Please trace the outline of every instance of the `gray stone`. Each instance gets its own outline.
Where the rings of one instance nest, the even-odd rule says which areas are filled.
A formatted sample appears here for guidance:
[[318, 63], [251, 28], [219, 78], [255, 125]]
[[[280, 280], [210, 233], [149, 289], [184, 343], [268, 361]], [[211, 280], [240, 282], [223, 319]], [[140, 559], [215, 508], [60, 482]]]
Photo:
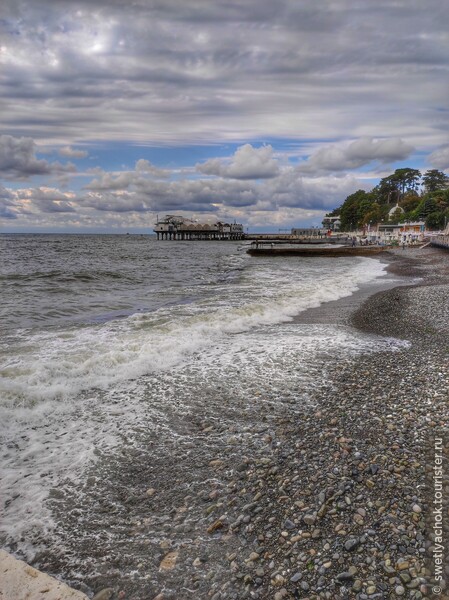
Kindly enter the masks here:
[[360, 544], [360, 542], [359, 538], [350, 538], [350, 539], [346, 541], [344, 545], [346, 550], [350, 552], [351, 552], [357, 549]]
[[347, 571], [346, 571], [337, 575], [336, 579], [341, 582], [352, 580], [354, 577], [355, 576], [351, 573]]
[[315, 513], [308, 513], [303, 516], [303, 520], [305, 524], [309, 525], [313, 525], [316, 521], [317, 517]]

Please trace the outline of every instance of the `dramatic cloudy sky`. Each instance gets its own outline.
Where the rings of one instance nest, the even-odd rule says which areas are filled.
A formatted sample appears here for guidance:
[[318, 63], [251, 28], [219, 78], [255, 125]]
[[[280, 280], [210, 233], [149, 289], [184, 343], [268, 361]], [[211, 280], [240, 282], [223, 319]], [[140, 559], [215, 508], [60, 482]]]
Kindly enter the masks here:
[[149, 231], [157, 214], [173, 213], [201, 219], [236, 219], [252, 230], [287, 228], [299, 224], [319, 224], [324, 213], [359, 188], [368, 189], [397, 167], [434, 168], [449, 171], [449, 12], [446, 0], [278, 0], [66, 0], [2, 0], [0, 14], [0, 231]]

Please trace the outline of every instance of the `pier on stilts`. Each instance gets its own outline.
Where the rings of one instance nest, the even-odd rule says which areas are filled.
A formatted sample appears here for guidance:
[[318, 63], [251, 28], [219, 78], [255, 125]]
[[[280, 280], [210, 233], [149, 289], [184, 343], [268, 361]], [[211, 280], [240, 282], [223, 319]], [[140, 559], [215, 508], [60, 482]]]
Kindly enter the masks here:
[[243, 239], [244, 235], [243, 230], [243, 225], [238, 223], [227, 223], [223, 222], [207, 223], [201, 223], [179, 216], [171, 215], [167, 215], [162, 219], [157, 221], [153, 230], [156, 234], [158, 240], [195, 240], [199, 241], [212, 240], [231, 240], [231, 241]]

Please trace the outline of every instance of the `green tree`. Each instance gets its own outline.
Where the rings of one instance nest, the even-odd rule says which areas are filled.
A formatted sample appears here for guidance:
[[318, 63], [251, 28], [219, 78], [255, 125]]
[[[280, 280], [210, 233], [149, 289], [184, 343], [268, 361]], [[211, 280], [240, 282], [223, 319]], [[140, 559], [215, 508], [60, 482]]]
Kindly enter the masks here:
[[445, 190], [438, 190], [425, 196], [431, 196], [435, 202], [438, 210], [441, 211], [445, 211], [449, 206], [449, 189]]
[[373, 189], [378, 204], [388, 204], [393, 200], [397, 201], [399, 197], [399, 193], [397, 182], [392, 179], [391, 175], [380, 180], [379, 184]]
[[[339, 216], [341, 220], [341, 229], [346, 231], [366, 225], [388, 220], [392, 204], [398, 204], [404, 211], [393, 214], [390, 220], [394, 222], [399, 222], [417, 220], [425, 220], [429, 228], [442, 228], [449, 219], [449, 188], [448, 184], [443, 185], [449, 177], [436, 170], [427, 171], [422, 180], [427, 191], [421, 196], [418, 195], [418, 187], [421, 175], [417, 169], [404, 168], [398, 169], [392, 174], [380, 180], [379, 184], [369, 192], [358, 190], [346, 198], [342, 205], [331, 212], [330, 216]], [[429, 186], [436, 189], [431, 191], [427, 190]]]
[[406, 191], [412, 191], [418, 189], [419, 184], [421, 176], [421, 172], [417, 169], [405, 168], [400, 169], [396, 169], [393, 175], [394, 178], [397, 183], [398, 188], [402, 197]]
[[422, 219], [426, 219], [431, 213], [439, 212], [438, 209], [437, 204], [434, 198], [429, 194], [423, 197], [418, 206], [414, 212], [416, 218]]
[[405, 194], [400, 204], [401, 208], [407, 213], [414, 211], [418, 206], [421, 201], [421, 199], [415, 191], [413, 191]]
[[377, 202], [373, 202], [370, 206], [370, 208], [364, 215], [363, 221], [362, 225], [374, 224], [378, 223], [383, 217], [383, 214], [380, 206]]
[[445, 217], [444, 213], [440, 212], [432, 212], [427, 215], [425, 220], [426, 228], [433, 230], [439, 230], [443, 228], [445, 223]]
[[423, 175], [422, 182], [427, 193], [428, 192], [434, 192], [434, 191], [447, 189], [449, 185], [449, 177], [445, 173], [440, 171], [436, 169], [433, 169], [428, 171]]
[[403, 168], [399, 169], [396, 169], [394, 173], [386, 177], [381, 179], [375, 190], [379, 203], [390, 203], [399, 202], [401, 198], [406, 192], [415, 191], [418, 189], [421, 174], [419, 170], [408, 168]]
[[363, 190], [357, 190], [356, 192], [348, 196], [340, 208], [341, 230], [350, 230], [364, 224], [365, 218], [372, 208], [374, 198], [372, 193], [368, 193]]

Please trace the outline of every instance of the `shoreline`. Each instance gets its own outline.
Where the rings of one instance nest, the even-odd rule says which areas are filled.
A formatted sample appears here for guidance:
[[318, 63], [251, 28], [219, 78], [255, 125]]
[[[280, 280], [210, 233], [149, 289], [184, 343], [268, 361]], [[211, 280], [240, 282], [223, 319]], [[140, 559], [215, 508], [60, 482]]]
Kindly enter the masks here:
[[[372, 297], [396, 288], [428, 285], [429, 274], [423, 268], [426, 263], [434, 264], [434, 248], [421, 253], [417, 247], [407, 251], [397, 250], [386, 250], [381, 256], [375, 257], [386, 266], [385, 275], [372, 282], [365, 284], [351, 295], [328, 302], [317, 307], [308, 309], [294, 317], [293, 321], [297, 323], [331, 323], [345, 324], [359, 328], [353, 320], [352, 314], [362, 308], [363, 304]], [[423, 262], [423, 256], [427, 259]], [[447, 276], [449, 282], [449, 270]]]
[[[449, 316], [445, 301], [449, 293], [449, 254], [433, 249], [411, 256], [398, 251], [388, 258], [388, 271], [402, 283], [380, 288], [367, 286], [351, 296], [303, 312], [294, 323], [341, 323], [371, 334], [408, 339], [412, 345], [399, 351], [382, 351], [333, 360], [326, 364], [327, 382], [315, 390], [309, 402], [297, 407], [287, 402], [276, 412], [262, 406], [263, 417], [257, 420], [255, 414], [241, 415], [249, 436], [242, 442], [223, 429], [225, 423], [200, 417], [198, 439], [204, 447], [206, 466], [194, 473], [212, 483], [179, 493], [174, 483], [177, 470], [168, 464], [156, 465], [159, 475], [158, 485], [142, 498], [135, 494], [124, 502], [131, 514], [139, 503], [148, 502], [153, 513], [170, 516], [160, 547], [150, 545], [148, 524], [135, 520], [126, 521], [134, 552], [150, 562], [151, 574], [144, 597], [120, 577], [120, 564], [126, 555], [116, 555], [117, 576], [97, 575], [81, 589], [92, 597], [92, 590], [111, 600], [185, 600], [193, 598], [219, 600], [316, 598], [337, 599], [430, 598], [431, 566], [428, 561], [429, 543], [428, 451], [436, 435], [447, 439], [449, 370], [447, 363]], [[40, 556], [32, 563], [50, 573], [63, 572], [65, 556]], [[133, 464], [135, 476], [150, 480], [142, 465]], [[410, 278], [423, 277], [421, 282], [410, 285]], [[193, 525], [183, 521], [190, 512]], [[164, 488], [160, 473], [169, 478]]]

